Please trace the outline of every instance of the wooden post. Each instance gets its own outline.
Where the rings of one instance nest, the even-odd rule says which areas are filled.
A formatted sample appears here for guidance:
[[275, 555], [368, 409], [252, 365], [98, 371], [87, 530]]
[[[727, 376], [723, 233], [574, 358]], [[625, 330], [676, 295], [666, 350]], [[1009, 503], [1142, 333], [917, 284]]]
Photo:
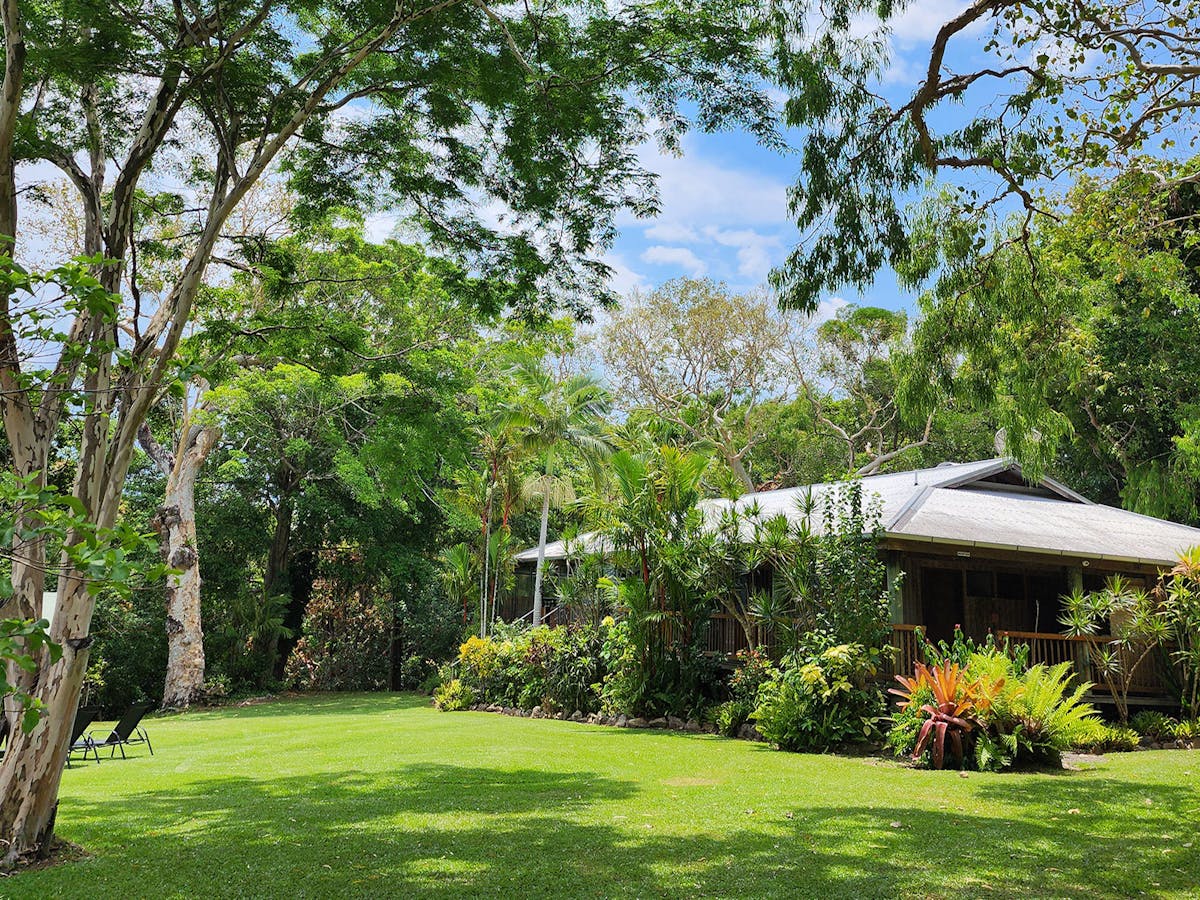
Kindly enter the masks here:
[[885, 555], [886, 573], [886, 585], [889, 601], [889, 616], [892, 624], [901, 624], [905, 622], [902, 584], [904, 574], [900, 567], [899, 554], [894, 551], [887, 551]]
[[[1072, 642], [1073, 651], [1072, 658], [1072, 665], [1077, 681], [1090, 681], [1090, 656], [1088, 642], [1080, 640]], [[1071, 593], [1083, 591], [1083, 566], [1068, 566], [1067, 573], [1068, 588]], [[1056, 631], [1058, 625], [1056, 613], [1055, 621]]]

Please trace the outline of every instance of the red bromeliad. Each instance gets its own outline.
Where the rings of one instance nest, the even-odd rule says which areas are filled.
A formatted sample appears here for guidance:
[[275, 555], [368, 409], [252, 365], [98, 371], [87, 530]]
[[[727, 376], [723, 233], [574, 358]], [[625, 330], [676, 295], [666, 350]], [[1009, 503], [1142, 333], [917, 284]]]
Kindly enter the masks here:
[[957, 762], [961, 766], [964, 754], [963, 736], [971, 732], [979, 724], [977, 716], [990, 708], [992, 698], [997, 694], [1003, 683], [984, 685], [982, 680], [969, 681], [958, 664], [947, 662], [931, 669], [920, 663], [915, 666], [916, 677], [895, 676], [904, 689], [891, 688], [890, 692], [902, 698], [901, 709], [907, 708], [921, 689], [929, 687], [935, 702], [922, 704], [921, 708], [928, 716], [921, 729], [912, 755], [914, 761], [920, 759], [926, 749], [932, 747], [933, 766], [940, 770], [944, 765], [946, 738], [950, 739], [952, 751]]

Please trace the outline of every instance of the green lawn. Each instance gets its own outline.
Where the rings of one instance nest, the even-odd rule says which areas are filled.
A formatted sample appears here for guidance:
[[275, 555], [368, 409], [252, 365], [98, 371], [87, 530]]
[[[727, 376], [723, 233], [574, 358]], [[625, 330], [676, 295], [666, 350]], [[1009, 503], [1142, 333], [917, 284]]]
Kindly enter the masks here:
[[881, 760], [781, 754], [757, 745], [707, 736], [624, 730], [474, 713], [438, 714], [421, 698], [392, 695], [305, 698], [149, 721], [157, 755], [94, 763], [65, 772], [58, 833], [90, 850], [93, 858], [0, 881], [3, 897], [169, 897], [504, 896], [517, 900], [546, 896], [890, 897], [895, 896], [1197, 896], [1200, 879], [1200, 752], [1152, 752], [1110, 756], [1082, 771], [1048, 775], [969, 775], [909, 770]]

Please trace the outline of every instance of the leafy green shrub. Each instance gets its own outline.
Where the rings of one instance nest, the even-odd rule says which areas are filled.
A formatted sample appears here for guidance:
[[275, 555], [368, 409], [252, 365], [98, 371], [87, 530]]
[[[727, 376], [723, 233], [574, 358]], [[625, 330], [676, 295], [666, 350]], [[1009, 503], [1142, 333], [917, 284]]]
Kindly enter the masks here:
[[454, 678], [438, 687], [434, 692], [434, 703], [437, 708], [443, 711], [457, 711], [467, 709], [476, 702], [473, 691], [458, 678]]
[[535, 694], [539, 699], [544, 690], [543, 646], [551, 629], [535, 629], [518, 633], [508, 638], [483, 638], [472, 635], [461, 645], [458, 660], [458, 677], [481, 699], [504, 706], [519, 706]]
[[556, 650], [547, 660], [543, 704], [551, 708], [570, 712], [577, 710], [587, 713], [595, 712], [601, 707], [600, 687], [606, 671], [602, 654], [605, 627], [584, 626], [567, 630]]
[[443, 682], [456, 675], [479, 701], [527, 709], [542, 706], [549, 710], [594, 712], [601, 707], [601, 687], [608, 674], [608, 660], [623, 655], [619, 630], [609, 617], [599, 626], [518, 629], [506, 628], [489, 638], [471, 637], [461, 645], [453, 673], [442, 673]]
[[646, 677], [643, 668], [638, 664], [637, 653], [630, 635], [629, 622], [624, 620], [608, 627], [601, 646], [601, 654], [607, 673], [601, 687], [601, 707], [608, 714], [633, 713], [639, 708], [645, 691]]
[[205, 704], [216, 705], [224, 703], [230, 696], [232, 692], [232, 687], [229, 677], [222, 674], [218, 674], [205, 678], [202, 689], [202, 699]]
[[1001, 667], [1008, 671], [1023, 672], [1028, 666], [1029, 645], [1023, 644], [1013, 644], [1006, 638], [999, 642], [991, 632], [982, 642], [965, 635], [960, 626], [956, 626], [951, 640], [929, 641], [921, 628], [917, 631], [918, 649], [922, 662], [931, 667], [951, 662], [965, 669], [972, 663], [977, 669], [981, 666]]
[[1160, 742], [1176, 737], [1175, 728], [1179, 723], [1174, 719], [1158, 711], [1150, 710], [1143, 710], [1132, 716], [1128, 726], [1140, 735], [1153, 741]]
[[801, 649], [787, 655], [777, 673], [760, 688], [755, 716], [760, 734], [783, 750], [823, 752], [839, 744], [873, 738], [878, 734], [878, 724], [883, 712], [883, 697], [870, 680], [877, 670], [877, 654], [858, 644], [839, 644], [818, 651]]
[[719, 733], [728, 737], [736, 737], [744, 724], [751, 718], [755, 709], [754, 705], [742, 700], [729, 700], [715, 707], [711, 713], [711, 720], [716, 726]]
[[1136, 733], [1130, 729], [1117, 726], [1106, 726], [1105, 742], [1102, 749], [1111, 752], [1129, 752], [1137, 749], [1140, 744]]
[[1108, 725], [1097, 718], [1091, 720], [1077, 730], [1074, 741], [1074, 749], [1093, 753], [1116, 752], [1126, 752], [1136, 750], [1140, 743], [1140, 736], [1131, 728]]
[[446, 679], [442, 678], [442, 672], [440, 667], [435, 669], [421, 681], [416, 689], [423, 694], [432, 695], [438, 687], [444, 683]]
[[401, 690], [411, 690], [418, 689], [437, 670], [437, 661], [417, 653], [413, 653], [403, 659], [396, 674], [397, 687]]
[[778, 670], [768, 655], [761, 649], [739, 650], [735, 657], [737, 665], [730, 677], [728, 686], [730, 699], [712, 709], [709, 718], [721, 734], [731, 737], [736, 737], [742, 726], [753, 719], [760, 688], [777, 674]]
[[1177, 723], [1172, 730], [1172, 736], [1177, 739], [1188, 740], [1192, 740], [1196, 738], [1200, 738], [1200, 719], [1186, 719]]

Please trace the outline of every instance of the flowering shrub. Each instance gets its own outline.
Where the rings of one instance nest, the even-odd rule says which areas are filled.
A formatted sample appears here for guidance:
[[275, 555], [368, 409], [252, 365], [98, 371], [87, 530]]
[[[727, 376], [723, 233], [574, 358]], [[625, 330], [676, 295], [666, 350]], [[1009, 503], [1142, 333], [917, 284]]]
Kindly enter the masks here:
[[482, 638], [473, 635], [461, 645], [457, 663], [457, 677], [478, 702], [523, 708], [542, 707], [548, 711], [591, 712], [600, 709], [600, 688], [607, 673], [605, 649], [613, 620], [607, 619], [600, 627], [556, 628], [543, 627]]
[[735, 657], [737, 665], [730, 679], [729, 686], [731, 698], [736, 701], [744, 701], [753, 704], [762, 685], [773, 678], [777, 673], [777, 668], [763, 649], [747, 649], [738, 651]]
[[817, 651], [797, 650], [786, 657], [777, 672], [760, 687], [755, 715], [758, 730], [768, 740], [785, 750], [823, 752], [839, 744], [874, 738], [878, 733], [878, 724], [883, 713], [883, 697], [871, 681], [877, 670], [877, 654], [858, 644], [839, 644]]

